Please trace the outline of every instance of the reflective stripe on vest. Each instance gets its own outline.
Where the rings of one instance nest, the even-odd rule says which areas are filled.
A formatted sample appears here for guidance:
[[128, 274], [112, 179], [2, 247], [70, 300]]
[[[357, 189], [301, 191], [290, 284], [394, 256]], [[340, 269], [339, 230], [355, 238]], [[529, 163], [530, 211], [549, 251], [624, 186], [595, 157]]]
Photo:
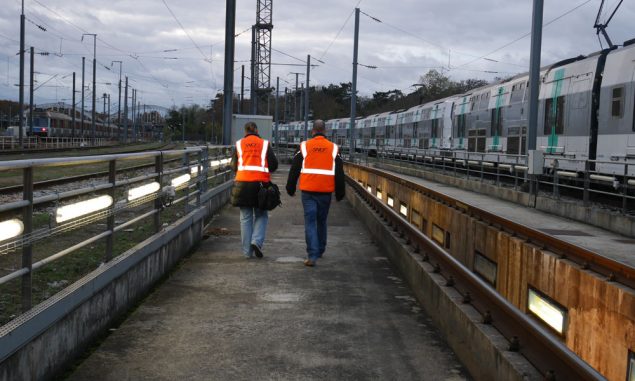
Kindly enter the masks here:
[[[335, 159], [337, 155], [338, 151], [338, 146], [335, 144], [333, 144], [333, 148], [332, 157], [333, 161], [332, 164], [332, 168], [329, 170], [323, 169], [305, 168], [306, 160], [304, 160], [302, 166], [301, 173], [306, 174], [313, 174], [324, 175], [335, 176]], [[306, 141], [301, 142], [301, 152], [304, 159], [306, 159], [307, 155], [306, 145]]]
[[265, 140], [264, 141], [262, 149], [260, 156], [261, 160], [261, 166], [243, 165], [243, 155], [241, 143], [243, 139], [241, 139], [236, 142], [237, 155], [238, 159], [238, 164], [237, 171], [252, 171], [268, 173], [269, 171], [266, 165], [266, 155], [269, 141]]

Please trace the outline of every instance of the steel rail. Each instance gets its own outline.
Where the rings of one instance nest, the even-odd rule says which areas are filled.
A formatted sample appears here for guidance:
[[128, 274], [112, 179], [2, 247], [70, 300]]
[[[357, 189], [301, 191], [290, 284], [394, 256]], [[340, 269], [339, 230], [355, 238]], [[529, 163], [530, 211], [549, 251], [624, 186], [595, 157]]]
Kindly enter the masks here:
[[[42, 189], [50, 186], [67, 184], [73, 182], [108, 176], [110, 171], [99, 171], [85, 174], [55, 179], [41, 181], [33, 183], [34, 189]], [[132, 157], [132, 159], [136, 158], [155, 157], [161, 152], [167, 155], [181, 155], [187, 153], [199, 152], [199, 149], [190, 149], [185, 150], [169, 151], [151, 151], [152, 155], [146, 155], [142, 153], [140, 157]], [[149, 163], [140, 165], [122, 168], [118, 168], [115, 172], [120, 173], [154, 167], [156, 163]], [[14, 193], [21, 192], [23, 188], [22, 184], [10, 186], [0, 188], [0, 195], [4, 195]], [[0, 171], [5, 170], [10, 170], [6, 167], [15, 162], [16, 166], [10, 169], [16, 169], [23, 168], [23, 159], [16, 161], [11, 161], [0, 163]], [[81, 163], [86, 165], [87, 161], [68, 163], [62, 162], [58, 165], [73, 165]], [[45, 162], [39, 165], [46, 166], [53, 166], [56, 164], [50, 164], [48, 159], [43, 159]], [[163, 164], [179, 161], [179, 158], [165, 160]], [[102, 162], [106, 163], [109, 159], [103, 159], [90, 162]], [[78, 158], [84, 160], [88, 158], [97, 158], [98, 156], [92, 156]], [[131, 157], [127, 156], [123, 159], [131, 159]], [[101, 157], [110, 157], [110, 155], [106, 155]], [[124, 156], [129, 154], [120, 154]]]
[[446, 286], [453, 287], [464, 296], [464, 302], [472, 304], [483, 316], [485, 324], [491, 324], [503, 334], [511, 342], [517, 342], [519, 351], [548, 379], [577, 380], [604, 380], [605, 378], [580, 358], [544, 328], [523, 313], [467, 268], [390, 207], [365, 190], [356, 180], [347, 175], [347, 181], [360, 197], [377, 211], [393, 230], [406, 239], [406, 243], [415, 244], [415, 252], [422, 252], [424, 261], [429, 261], [434, 268], [430, 272], [438, 273], [446, 278]]
[[524, 237], [531, 242], [577, 263], [584, 268], [591, 270], [606, 277], [611, 281], [620, 283], [635, 289], [635, 268], [607, 257], [601, 254], [565, 241], [536, 229], [526, 226], [469, 204], [455, 199], [449, 196], [385, 171], [347, 162], [346, 164], [388, 179], [399, 184], [436, 199], [468, 214], [498, 227], [510, 233]]
[[[6, 150], [0, 150], [0, 156], [5, 156], [28, 153], [29, 154], [48, 153], [61, 152], [71, 150], [85, 151], [93, 149], [103, 149], [114, 148], [120, 146], [119, 144], [111, 144], [113, 145], [93, 146], [83, 146], [85, 147], [74, 146], [59, 148], [47, 148], [27, 149], [26, 151], [22, 149]], [[132, 149], [134, 150], [125, 151], [128, 153], [137, 152], [141, 152], [146, 149]], [[168, 143], [159, 148], [167, 146], [174, 146], [174, 144], [170, 144]]]

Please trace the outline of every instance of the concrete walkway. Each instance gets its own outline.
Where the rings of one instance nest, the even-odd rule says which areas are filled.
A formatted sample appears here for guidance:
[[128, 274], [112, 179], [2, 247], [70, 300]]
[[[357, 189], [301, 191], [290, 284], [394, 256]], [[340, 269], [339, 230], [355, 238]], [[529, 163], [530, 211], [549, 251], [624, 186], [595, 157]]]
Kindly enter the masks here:
[[[371, 237], [357, 218], [347, 201], [333, 202], [329, 218], [329, 242], [325, 256], [315, 268], [306, 268], [302, 262], [305, 256], [303, 216], [299, 195], [293, 198], [284, 195], [282, 206], [271, 213], [264, 259], [244, 260], [239, 249], [240, 237], [237, 208], [228, 207], [212, 222], [210, 238], [119, 327], [70, 375], [69, 380], [441, 380], [465, 380], [469, 377], [452, 352], [436, 333], [409, 290], [373, 242], [382, 237]], [[280, 185], [285, 184], [288, 167], [283, 167], [273, 180]]]

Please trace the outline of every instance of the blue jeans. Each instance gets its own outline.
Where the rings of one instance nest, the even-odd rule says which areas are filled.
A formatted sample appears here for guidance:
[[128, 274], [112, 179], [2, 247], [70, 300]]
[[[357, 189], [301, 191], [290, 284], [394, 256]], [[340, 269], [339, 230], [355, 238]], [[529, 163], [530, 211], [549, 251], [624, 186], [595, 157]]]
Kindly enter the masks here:
[[259, 248], [263, 248], [268, 220], [268, 211], [255, 208], [241, 207], [240, 210], [241, 237], [242, 243], [242, 251], [245, 256], [249, 258], [254, 254], [250, 244], [256, 244]]
[[305, 238], [307, 246], [307, 255], [310, 260], [315, 261], [322, 256], [325, 250], [327, 242], [327, 218], [332, 196], [331, 194], [310, 194], [302, 191], [302, 201], [304, 210], [305, 230]]

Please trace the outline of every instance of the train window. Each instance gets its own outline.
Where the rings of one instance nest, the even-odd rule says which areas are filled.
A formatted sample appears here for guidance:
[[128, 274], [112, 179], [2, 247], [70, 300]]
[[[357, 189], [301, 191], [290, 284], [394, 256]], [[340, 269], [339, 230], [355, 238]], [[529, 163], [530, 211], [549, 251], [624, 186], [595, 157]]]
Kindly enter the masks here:
[[550, 98], [546, 99], [545, 106], [544, 134], [549, 135], [553, 133], [558, 134], [562, 134], [564, 131], [564, 96], [558, 96], [554, 105], [554, 99]]
[[417, 227], [418, 228], [420, 228], [421, 216], [419, 212], [417, 210], [413, 209], [412, 208], [411, 219], [411, 223]]
[[489, 91], [481, 96], [481, 99], [479, 109], [484, 110], [482, 109], [487, 109], [489, 104], [489, 95], [490, 97]]
[[618, 87], [612, 89], [612, 102], [611, 113], [612, 117], [616, 118], [620, 118], [623, 116], [624, 90], [624, 86]]
[[460, 115], [459, 114], [458, 121], [458, 131], [459, 137], [465, 137], [466, 135], [466, 115], [464, 114]]
[[439, 133], [438, 129], [439, 121], [438, 119], [433, 119], [432, 122], [431, 133], [432, 133], [431, 137], [434, 138], [435, 138], [439, 137]]

